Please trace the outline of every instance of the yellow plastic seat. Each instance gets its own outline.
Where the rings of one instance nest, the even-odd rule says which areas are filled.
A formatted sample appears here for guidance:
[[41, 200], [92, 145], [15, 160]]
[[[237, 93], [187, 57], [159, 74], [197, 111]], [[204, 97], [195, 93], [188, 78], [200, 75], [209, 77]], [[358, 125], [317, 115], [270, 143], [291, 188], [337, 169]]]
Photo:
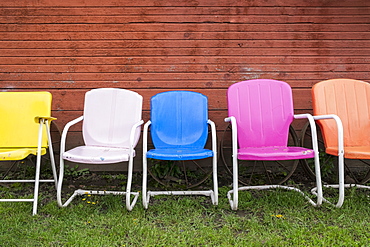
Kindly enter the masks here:
[[[37, 155], [36, 164], [35, 179], [27, 180], [15, 180], [7, 179], [0, 180], [1, 183], [22, 183], [31, 182], [35, 184], [33, 199], [0, 199], [0, 201], [10, 201], [33, 202], [33, 215], [37, 214], [37, 205], [40, 182], [53, 182], [57, 185], [57, 178], [53, 152], [51, 143], [50, 128], [49, 128], [51, 121], [55, 119], [51, 117], [51, 107], [52, 95], [48, 92], [0, 92], [0, 113], [1, 117], [0, 126], [0, 161], [16, 161], [25, 159], [30, 155]], [[41, 156], [47, 153], [47, 149], [49, 151], [53, 175], [53, 179], [40, 179]]]

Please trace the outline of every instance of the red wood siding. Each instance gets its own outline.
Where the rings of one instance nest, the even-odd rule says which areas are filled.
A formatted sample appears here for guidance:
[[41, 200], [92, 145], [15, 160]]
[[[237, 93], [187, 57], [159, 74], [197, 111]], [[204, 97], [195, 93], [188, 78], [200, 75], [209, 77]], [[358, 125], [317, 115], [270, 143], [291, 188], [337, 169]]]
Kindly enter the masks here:
[[237, 81], [259, 78], [268, 78], [286, 81], [293, 87], [297, 113], [311, 111], [310, 87], [318, 81], [333, 78], [350, 78], [370, 81], [369, 63], [370, 59], [370, 0], [344, 0], [340, 1], [322, 0], [301, 1], [291, 0], [247, 0], [182, 0], [178, 1], [78, 0], [1, 0], [0, 5], [0, 84], [3, 91], [20, 90], [49, 90], [53, 95], [53, 115], [58, 117], [57, 124], [62, 127], [67, 122], [80, 115], [82, 111], [84, 93], [91, 88], [104, 87], [119, 87], [133, 90], [144, 96], [144, 120], [148, 119], [150, 97], [162, 91], [182, 89], [202, 92], [209, 97], [210, 118], [215, 121], [220, 131], [226, 126], [223, 120], [226, 115], [226, 88]]

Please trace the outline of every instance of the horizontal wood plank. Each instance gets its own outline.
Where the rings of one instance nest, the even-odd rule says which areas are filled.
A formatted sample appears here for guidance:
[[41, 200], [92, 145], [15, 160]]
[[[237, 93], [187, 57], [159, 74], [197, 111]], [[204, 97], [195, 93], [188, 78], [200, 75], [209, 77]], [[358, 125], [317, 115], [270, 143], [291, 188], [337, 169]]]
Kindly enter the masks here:
[[[54, 54], [54, 52], [65, 52], [62, 56], [78, 56], [79, 53], [83, 56], [116, 55], [116, 53], [126, 49], [153, 48], [194, 48], [198, 49], [205, 48], [216, 48], [220, 49], [233, 48], [252, 48], [256, 49], [271, 48], [271, 49], [278, 48], [292, 48], [296, 49], [301, 48], [306, 49], [319, 48], [317, 49], [337, 48], [335, 49], [343, 48], [347, 49], [354, 48], [369, 48], [370, 44], [369, 40], [283, 40], [264, 40], [260, 39], [252, 40], [248, 40], [244, 39], [240, 40], [183, 40], [140, 40], [122, 39], [120, 40], [110, 40], [109, 42], [98, 40], [90, 40], [89, 42], [76, 40], [56, 41], [8, 41], [0, 40], [0, 49], [2, 49], [0, 56], [7, 56], [6, 52], [14, 51], [19, 54], [11, 54], [11, 56], [22, 56], [22, 52], [34, 51], [33, 56], [40, 56], [39, 52], [45, 51], [51, 53], [44, 56], [58, 56], [58, 53]], [[173, 49], [167, 49], [170, 51]]]
[[[201, 6], [212, 7], [219, 6], [224, 7], [235, 6], [258, 7], [276, 7], [283, 6], [298, 7], [302, 6], [317, 7], [354, 7], [358, 6], [363, 7], [369, 7], [370, 3], [366, 1], [360, 0], [325, 1], [319, 0], [311, 0], [307, 2], [303, 2], [294, 0], [277, 0], [269, 1], [251, 0], [247, 1], [231, 0], [205, 0], [191, 1], [187, 0], [175, 1], [161, 1], [145, 0], [138, 2], [133, 2], [130, 0], [119, 0], [119, 6], [126, 7], [143, 7], [147, 6], [162, 7], [169, 7], [173, 6], [180, 7], [203, 7]], [[21, 1], [6, 0], [1, 0], [0, 6], [9, 7], [17, 6], [24, 7], [44, 7], [48, 6], [59, 7], [83, 7], [88, 6], [101, 7], [105, 6], [112, 7], [116, 7], [118, 4], [116, 0], [107, 0], [103, 1], [99, 0], [90, 0], [87, 2], [84, 0], [66, 0], [62, 1], [56, 0]]]
[[342, 66], [346, 66], [348, 64], [358, 64], [369, 63], [370, 56], [334, 56], [326, 55], [320, 56], [316, 55], [312, 56], [287, 55], [273, 56], [269, 55], [261, 56], [196, 56], [191, 55], [189, 56], [145, 56], [107, 57], [103, 56], [91, 57], [77, 57], [73, 56], [67, 57], [56, 57], [52, 56], [42, 57], [33, 56], [27, 57], [2, 57], [0, 60], [0, 65], [83, 65], [118, 65], [160, 65], [191, 64], [286, 64], [290, 65], [299, 64], [342, 64]]
[[[58, 37], [58, 32], [60, 32], [60, 37], [63, 38], [63, 32], [67, 32], [76, 35], [76, 33], [88, 37], [86, 33], [94, 32], [99, 33], [105, 33], [108, 35], [116, 35], [120, 32], [128, 33], [131, 32], [151, 32], [155, 31], [170, 32], [182, 32], [186, 33], [191, 32], [269, 32], [360, 32], [369, 31], [370, 29], [369, 24], [359, 23], [347, 23], [343, 19], [340, 26], [336, 23], [330, 23], [325, 25], [312, 23], [283, 23], [277, 24], [273, 23], [268, 25], [262, 24], [246, 23], [231, 24], [233, 23], [219, 23], [216, 25], [213, 23], [202, 22], [196, 23], [188, 23], [184, 22], [175, 24], [171, 23], [129, 23], [123, 24], [119, 23], [111, 24], [96, 24], [92, 23], [88, 24], [68, 24], [50, 24], [44, 25], [34, 24], [20, 25], [7, 23], [7, 25], [0, 26], [0, 32], [9, 32], [8, 36], [3, 36], [9, 39], [13, 35], [16, 39], [16, 35], [38, 33], [49, 33], [53, 34], [52, 37]], [[110, 39], [120, 39], [114, 37]]]
[[[122, 73], [59, 73], [0, 73], [0, 77], [5, 88], [4, 80], [9, 82], [7, 83], [26, 81], [34, 81], [45, 80], [50, 82], [50, 87], [54, 83], [59, 83], [68, 85], [77, 81], [104, 81], [118, 85], [121, 80], [126, 81], [139, 84], [148, 86], [148, 83], [152, 83], [150, 87], [159, 88], [167, 86], [172, 87], [176, 86], [180, 88], [183, 87], [187, 87], [186, 84], [195, 80], [199, 81], [200, 80], [206, 81], [206, 83], [218, 83], [222, 82], [227, 83], [260, 78], [268, 78], [282, 80], [318, 80], [328, 78], [341, 78], [345, 77], [350, 78], [370, 78], [370, 71], [354, 72], [350, 71], [306, 72], [292, 72], [283, 71], [269, 72], [254, 70], [250, 66], [249, 69], [239, 73], [222, 72], [218, 73]], [[167, 81], [166, 85], [157, 84], [156, 82], [162, 82]]]
[[[188, 13], [189, 7], [185, 6], [170, 7], [168, 6], [155, 7], [151, 6], [126, 6], [123, 8], [117, 5], [107, 7], [101, 5], [97, 7], [91, 7], [86, 4], [80, 7], [72, 7], [68, 6], [61, 8], [57, 6], [50, 5], [46, 5], [41, 8], [33, 7], [4, 7], [0, 9], [0, 15], [3, 16], [63, 16], [67, 15], [72, 16], [116, 16], [139, 15], [143, 16], [148, 15], [183, 15]], [[368, 15], [370, 8], [369, 6], [353, 7], [346, 7], [344, 12], [342, 6], [322, 6], [319, 8], [308, 5], [304, 6], [281, 5], [272, 7], [260, 5], [261, 6], [241, 6], [238, 1], [238, 5], [233, 5], [226, 8], [213, 5], [191, 7], [191, 15], [205, 15], [209, 14], [218, 15], [288, 15], [299, 15], [314, 16], [323, 15], [327, 16], [336, 15], [342, 15], [346, 16], [351, 15]], [[0, 4], [2, 6], [4, 1], [3, 0]]]
[[268, 72], [277, 72], [294, 73], [298, 71], [303, 72], [345, 72], [349, 71], [356, 72], [363, 72], [368, 70], [370, 66], [366, 63], [358, 64], [347, 64], [343, 65], [333, 64], [301, 64], [297, 65], [291, 64], [254, 64], [251, 67], [248, 63], [242, 64], [203, 64], [190, 64], [186, 65], [182, 64], [166, 65], [96, 65], [92, 64], [88, 66], [82, 65], [0, 65], [0, 73], [14, 73], [14, 74], [29, 73], [108, 73], [187, 73], [238, 73], [258, 71], [267, 73]]

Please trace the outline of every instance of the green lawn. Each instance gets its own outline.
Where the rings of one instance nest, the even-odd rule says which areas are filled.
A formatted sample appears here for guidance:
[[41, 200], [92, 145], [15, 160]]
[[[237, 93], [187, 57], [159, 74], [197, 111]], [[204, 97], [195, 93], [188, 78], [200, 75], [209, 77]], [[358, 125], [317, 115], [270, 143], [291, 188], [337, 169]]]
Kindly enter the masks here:
[[119, 196], [93, 196], [86, 199], [82, 197], [75, 200], [66, 208], [59, 208], [49, 194], [42, 194], [38, 215], [31, 217], [32, 203], [16, 203], [4, 202], [0, 203], [1, 224], [0, 229], [0, 246], [370, 246], [370, 240], [370, 195], [368, 191], [352, 188], [346, 190], [345, 202], [342, 208], [338, 209], [326, 204], [319, 208], [314, 208], [300, 195], [291, 191], [256, 191], [252, 192], [244, 191], [240, 193], [239, 210], [231, 211], [225, 195], [229, 188], [223, 186], [220, 190], [219, 206], [213, 206], [208, 197], [195, 197], [159, 196], [152, 198], [148, 209], [144, 211], [140, 200], [131, 213], [127, 211], [123, 202], [123, 198]]

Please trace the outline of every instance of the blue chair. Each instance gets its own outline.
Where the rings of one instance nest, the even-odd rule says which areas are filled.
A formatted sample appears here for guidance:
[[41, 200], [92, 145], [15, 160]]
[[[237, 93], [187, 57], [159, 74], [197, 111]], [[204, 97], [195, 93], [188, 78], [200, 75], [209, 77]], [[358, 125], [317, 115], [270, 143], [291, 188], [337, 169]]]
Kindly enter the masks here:
[[[151, 111], [150, 120], [144, 125], [143, 136], [143, 190], [142, 192], [144, 209], [148, 207], [150, 196], [159, 195], [201, 195], [210, 196], [213, 204], [218, 205], [217, 160], [216, 130], [214, 122], [208, 119], [208, 102], [207, 97], [199, 93], [187, 91], [170, 91], [157, 94], [151, 98]], [[213, 157], [213, 190], [201, 191], [147, 191], [147, 175], [148, 171], [147, 164], [147, 159], [179, 161], [203, 159]], [[212, 138], [212, 150], [204, 149], [208, 138], [208, 124], [210, 125]], [[155, 148], [148, 151], [148, 131], [150, 125], [151, 138]]]

